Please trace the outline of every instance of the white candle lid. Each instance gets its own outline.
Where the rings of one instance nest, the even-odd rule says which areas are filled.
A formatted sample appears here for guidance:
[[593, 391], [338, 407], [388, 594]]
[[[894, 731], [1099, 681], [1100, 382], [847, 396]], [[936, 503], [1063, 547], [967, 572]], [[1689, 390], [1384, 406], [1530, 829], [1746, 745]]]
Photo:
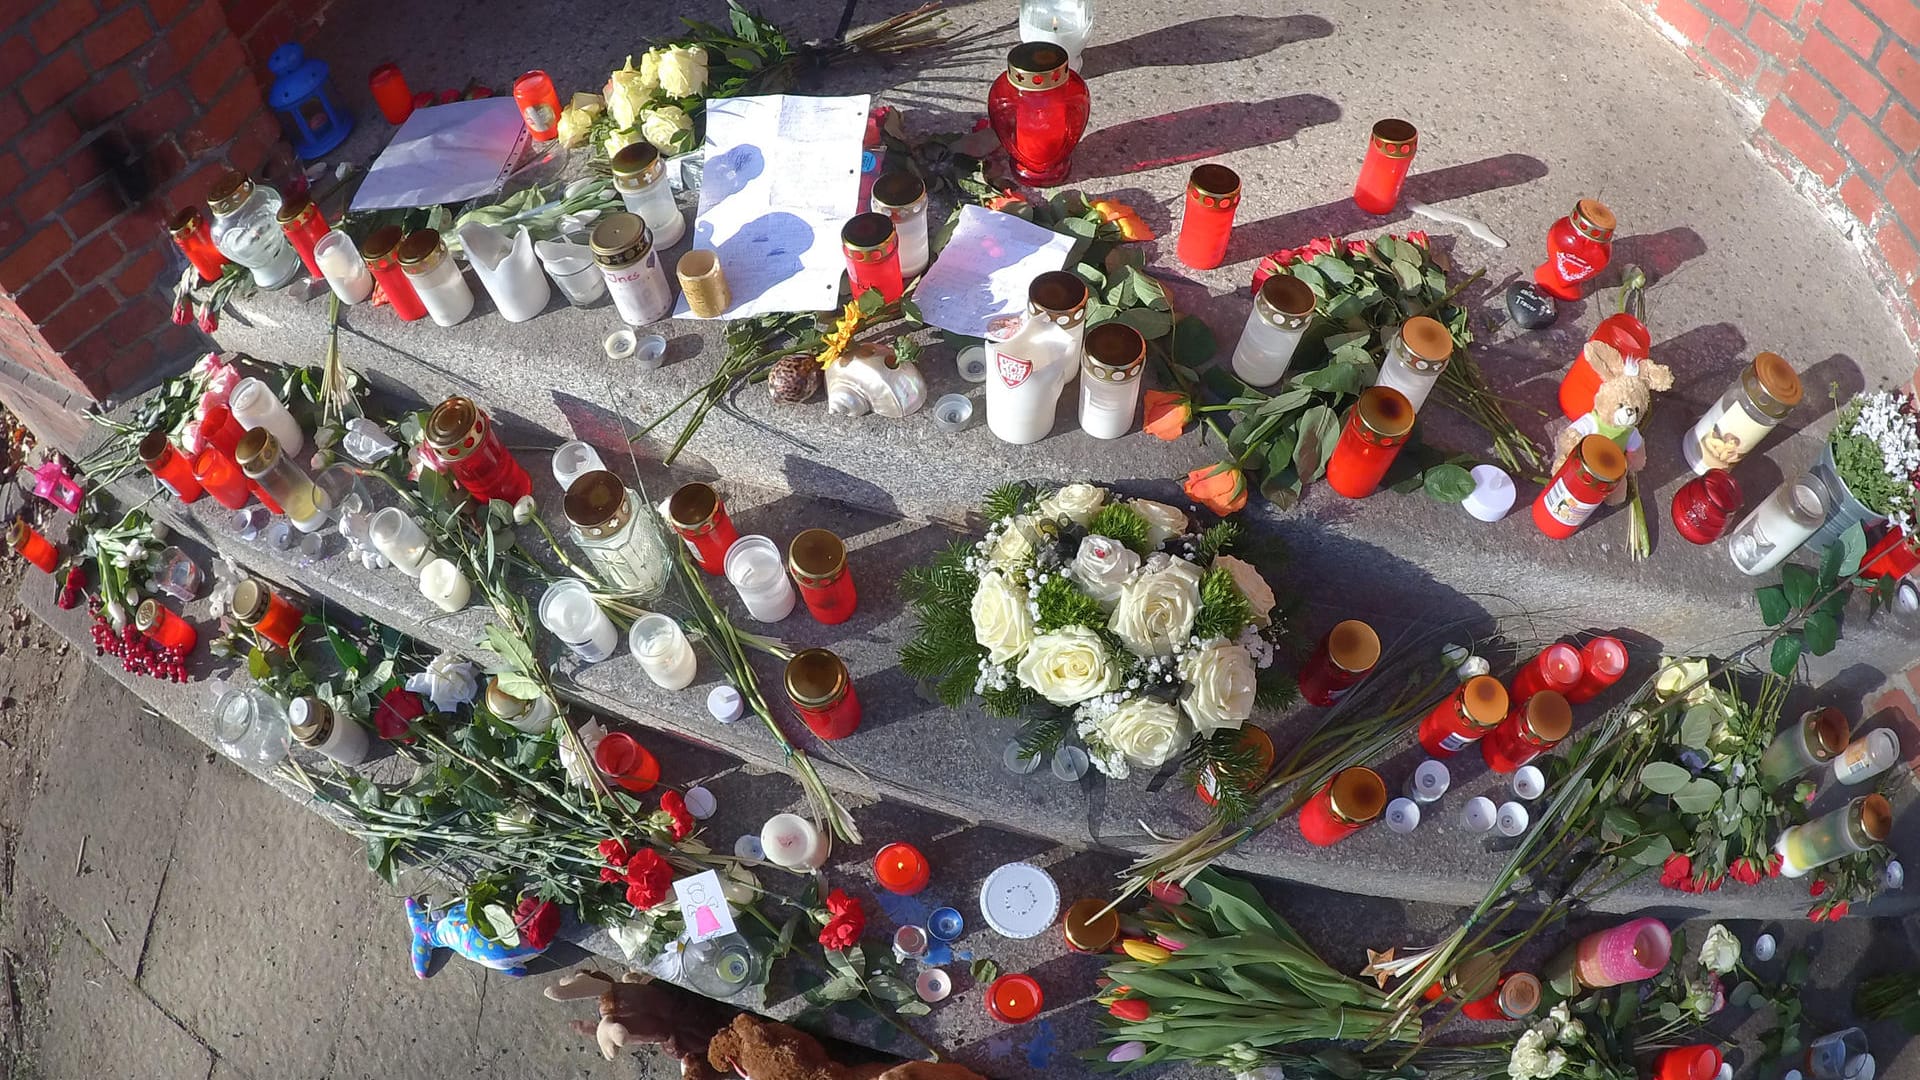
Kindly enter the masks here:
[[1496, 812], [1496, 826], [1503, 837], [1515, 837], [1524, 833], [1530, 822], [1530, 816], [1525, 806], [1517, 802], [1509, 801], [1499, 805]]
[[1898, 859], [1889, 860], [1884, 872], [1884, 879], [1885, 887], [1889, 889], [1898, 890], [1904, 886], [1904, 867]]
[[1777, 944], [1773, 935], [1763, 933], [1756, 938], [1752, 947], [1752, 952], [1755, 959], [1763, 962], [1772, 959], [1776, 952]]
[[1450, 787], [1450, 771], [1444, 763], [1433, 759], [1427, 759], [1417, 766], [1412, 779], [1412, 787], [1415, 791], [1432, 799], [1436, 799], [1445, 793]]
[[1040, 935], [1052, 925], [1058, 913], [1060, 896], [1057, 885], [1047, 872], [1029, 863], [1017, 862], [1003, 865], [990, 873], [982, 885], [979, 900], [983, 915], [990, 928], [1002, 936], [1011, 939], [1027, 939]]
[[1465, 805], [1460, 816], [1461, 825], [1472, 832], [1484, 832], [1494, 828], [1499, 813], [1494, 802], [1486, 797], [1480, 796], [1472, 799]]
[[1495, 522], [1500, 520], [1513, 508], [1517, 494], [1512, 478], [1498, 466], [1482, 464], [1471, 468], [1470, 473], [1475, 485], [1473, 490], [1461, 504], [1471, 516], [1484, 522]]
[[1545, 789], [1545, 778], [1543, 773], [1537, 766], [1525, 765], [1515, 771], [1509, 782], [1510, 789], [1517, 798], [1530, 801], [1541, 796]]
[[763, 862], [765, 858], [764, 848], [758, 835], [746, 834], [737, 838], [734, 848], [734, 853], [737, 858], [750, 863], [756, 863]]
[[1077, 746], [1061, 745], [1054, 753], [1051, 760], [1051, 772], [1056, 779], [1066, 782], [1076, 782], [1086, 775], [1090, 766], [1089, 756], [1085, 750]]
[[702, 786], [696, 786], [686, 790], [683, 797], [687, 811], [697, 820], [705, 820], [713, 815], [717, 809], [717, 800], [710, 790]]
[[720, 723], [731, 723], [739, 719], [744, 714], [744, 702], [741, 694], [736, 688], [725, 684], [715, 687], [710, 691], [707, 700], [707, 706], [710, 713]]
[[1420, 805], [1414, 800], [1402, 797], [1390, 801], [1384, 812], [1385, 821], [1390, 831], [1403, 834], [1412, 832], [1418, 827], [1421, 817]]
[[916, 994], [924, 1002], [935, 1003], [945, 999], [951, 993], [951, 979], [942, 968], [928, 968], [918, 975], [915, 985]]
[[1018, 739], [1008, 741], [1003, 753], [1003, 765], [1008, 771], [1017, 775], [1026, 775], [1036, 771], [1042, 760], [1039, 755], [1028, 756], [1024, 752]]

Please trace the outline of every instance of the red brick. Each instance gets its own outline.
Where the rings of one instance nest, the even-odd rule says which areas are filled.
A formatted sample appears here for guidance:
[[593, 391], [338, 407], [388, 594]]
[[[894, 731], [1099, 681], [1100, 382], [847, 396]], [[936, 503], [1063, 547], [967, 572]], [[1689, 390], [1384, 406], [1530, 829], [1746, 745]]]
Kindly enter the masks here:
[[31, 113], [45, 113], [60, 103], [87, 81], [89, 74], [87, 67], [77, 50], [67, 50], [56, 57], [22, 85], [20, 91], [23, 102]]
[[1899, 153], [1857, 114], [1849, 113], [1841, 123], [1837, 132], [1839, 144], [1854, 161], [1869, 175], [1875, 178], [1882, 178], [1899, 164]]
[[185, 135], [182, 148], [190, 154], [197, 154], [218, 146], [230, 140], [256, 111], [264, 107], [257, 88], [252, 80], [242, 78], [237, 80]]
[[1659, 0], [1654, 10], [1657, 16], [1675, 28], [1687, 41], [1697, 43], [1705, 40], [1712, 24], [1708, 16], [1689, 0]]
[[85, 127], [93, 127], [122, 112], [139, 102], [141, 93], [133, 72], [129, 67], [112, 69], [76, 94], [70, 106], [77, 120]]
[[39, 332], [49, 346], [56, 351], [65, 350], [98, 327], [101, 322], [112, 315], [118, 304], [109, 291], [101, 286], [82, 291], [49, 318], [39, 323]]
[[1911, 43], [1920, 44], [1920, 3], [1915, 0], [1859, 0], [1865, 7], [1880, 18], [1896, 35]]
[[1823, 129], [1830, 128], [1838, 118], [1842, 104], [1818, 79], [1810, 70], [1804, 67], [1797, 67], [1788, 79], [1785, 89], [1786, 96], [1810, 118], [1816, 126]]
[[81, 133], [71, 116], [62, 110], [47, 115], [40, 125], [17, 140], [17, 145], [23, 160], [29, 170], [38, 170], [60, 160], [76, 145]]
[[149, 148], [147, 155], [142, 160], [142, 173], [153, 191], [164, 187], [181, 175], [186, 168], [187, 158], [172, 139], [168, 138]]
[[[27, 175], [26, 170], [17, 155], [9, 153], [0, 153], [0, 202], [4, 202], [7, 196], [19, 187]], [[4, 244], [0, 244], [0, 248], [4, 248]]]
[[123, 212], [126, 207], [110, 183], [100, 183], [82, 195], [62, 213], [62, 220], [76, 238], [84, 238], [106, 225]]
[[1883, 197], [1910, 231], [1920, 236], [1920, 184], [1916, 184], [1911, 171], [1901, 171], [1888, 178], [1882, 186]]
[[37, 323], [49, 317], [74, 294], [74, 288], [69, 279], [57, 269], [41, 276], [31, 285], [19, 293], [16, 302], [23, 315]]
[[1920, 53], [1902, 48], [1891, 43], [1885, 50], [1879, 62], [1879, 71], [1893, 86], [1901, 88], [1903, 100], [1920, 102]]
[[129, 55], [154, 38], [154, 30], [142, 7], [137, 5], [127, 9], [87, 35], [83, 42], [83, 49], [89, 62], [97, 68], [102, 68]]
[[1782, 147], [1829, 186], [1837, 182], [1846, 169], [1845, 161], [1828, 144], [1825, 138], [1797, 115], [1783, 102], [1775, 101], [1767, 110], [1763, 119], [1763, 128], [1781, 143]]
[[80, 244], [61, 265], [65, 273], [82, 289], [101, 279], [122, 260], [124, 251], [116, 239], [109, 233], [103, 233], [93, 239]]
[[1900, 739], [1903, 759], [1911, 764], [1920, 765], [1920, 714], [1916, 713], [1913, 701], [1906, 693], [1898, 689], [1891, 689], [1872, 702], [1867, 718], [1893, 729]]
[[48, 217], [73, 194], [73, 186], [63, 171], [54, 170], [29, 186], [19, 195], [15, 205], [26, 218], [35, 219]]
[[1851, 0], [1826, 0], [1819, 16], [1819, 25], [1827, 29], [1835, 39], [1861, 58], [1871, 58], [1882, 34], [1880, 27]]
[[1879, 122], [1879, 132], [1900, 149], [1903, 154], [1911, 154], [1920, 149], [1920, 115], [1898, 102], [1893, 102]]
[[41, 55], [28, 34], [16, 33], [0, 42], [0, 71], [6, 72], [15, 77], [21, 76], [38, 64]]
[[0, 290], [16, 293], [43, 270], [69, 252], [74, 245], [64, 228], [55, 224], [44, 226], [20, 245], [0, 263]]
[[213, 102], [236, 75], [245, 77], [247, 57], [238, 41], [229, 36], [215, 43], [206, 55], [197, 61], [186, 76], [186, 85], [198, 102], [205, 104]]
[[152, 247], [137, 256], [112, 278], [114, 287], [124, 297], [129, 297], [147, 290], [166, 268], [166, 257], [158, 247]]
[[1728, 31], [1721, 27], [1713, 27], [1706, 45], [1707, 51], [1733, 74], [1737, 83], [1744, 84], [1752, 78], [1758, 69], [1759, 62], [1755, 54]]
[[267, 14], [279, 4], [281, 0], [223, 0], [227, 21], [235, 36], [243, 37], [255, 27]]
[[136, 146], [144, 148], [150, 147], [175, 131], [193, 116], [193, 112], [185, 93], [176, 87], [150, 97], [121, 121], [120, 128]]
[[280, 46], [298, 39], [298, 22], [288, 6], [282, 5], [271, 12], [251, 31], [243, 36], [254, 70], [264, 85], [270, 85], [273, 76], [267, 65], [268, 58]]
[[1869, 224], [1882, 205], [1878, 196], [1864, 180], [1856, 175], [1847, 178], [1840, 188], [1840, 197], [1854, 218], [1864, 224]]
[[30, 32], [35, 45], [43, 55], [51, 53], [77, 34], [92, 22], [96, 10], [90, 0], [60, 0], [51, 9], [32, 22]]
[[1783, 24], [1766, 13], [1756, 9], [1746, 25], [1745, 36], [1758, 50], [1772, 57], [1784, 67], [1790, 67], [1798, 57], [1800, 50], [1800, 38]]
[[1800, 5], [1800, 0], [1758, 0], [1757, 7], [1764, 7], [1783, 20], [1791, 20], [1795, 15]]
[[1770, 101], [1779, 95], [1788, 79], [1784, 72], [1770, 66], [1763, 67], [1753, 84], [1753, 92], [1760, 101]]
[[114, 222], [111, 229], [112, 234], [124, 250], [137, 253], [166, 235], [164, 219], [157, 205], [147, 204], [121, 214]]
[[1875, 74], [1823, 32], [1816, 32], [1809, 34], [1803, 45], [1802, 58], [1831, 86], [1862, 112], [1870, 115], [1876, 113], [1888, 98], [1887, 88]]
[[1749, 0], [1694, 0], [1697, 5], [1726, 22], [1737, 27], [1741, 25], [1747, 17], [1751, 6]]
[[1892, 270], [1897, 284], [1904, 286], [1920, 278], [1920, 253], [1903, 234], [1903, 230], [1895, 223], [1889, 222], [1882, 225], [1874, 235], [1874, 242]]

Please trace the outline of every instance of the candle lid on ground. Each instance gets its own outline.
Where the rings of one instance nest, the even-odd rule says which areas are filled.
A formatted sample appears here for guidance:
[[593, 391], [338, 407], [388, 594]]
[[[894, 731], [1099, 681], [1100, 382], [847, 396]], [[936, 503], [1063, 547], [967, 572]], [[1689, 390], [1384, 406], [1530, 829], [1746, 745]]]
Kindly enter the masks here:
[[930, 968], [920, 972], [915, 983], [915, 992], [922, 1001], [931, 1004], [944, 1000], [951, 993], [951, 979], [942, 968]]
[[686, 790], [683, 797], [687, 811], [697, 820], [704, 820], [712, 816], [717, 811], [717, 800], [710, 791], [703, 786], [696, 786]]
[[1420, 805], [1412, 799], [1402, 797], [1391, 800], [1384, 813], [1384, 820], [1390, 831], [1403, 834], [1411, 832], [1417, 828], [1421, 819]]
[[1017, 775], [1026, 775], [1035, 771], [1041, 763], [1041, 756], [1037, 754], [1031, 755], [1026, 753], [1018, 739], [1009, 741], [1003, 753], [1003, 765], [1008, 771]]
[[744, 701], [738, 690], [730, 685], [721, 685], [713, 688], [709, 693], [707, 700], [707, 706], [710, 713], [720, 723], [732, 723], [740, 718], [744, 711]]
[[928, 926], [929, 933], [936, 939], [945, 942], [951, 942], [959, 938], [964, 931], [965, 925], [964, 918], [958, 910], [951, 907], [942, 907], [933, 911], [929, 917]]
[[1525, 832], [1530, 822], [1530, 816], [1525, 806], [1517, 802], [1511, 801], [1498, 805], [1496, 813], [1496, 827], [1503, 837], [1517, 837]]
[[737, 858], [749, 863], [759, 863], [765, 860], [764, 847], [757, 835], [747, 834], [737, 838], [734, 848], [734, 853]]
[[983, 915], [990, 928], [1002, 936], [1012, 939], [1032, 938], [1045, 931], [1053, 922], [1059, 910], [1060, 895], [1057, 885], [1047, 872], [1029, 863], [1017, 862], [1003, 865], [990, 873], [982, 885], [979, 900]]
[[1493, 828], [1499, 814], [1495, 803], [1490, 799], [1480, 795], [1469, 801], [1463, 809], [1460, 818], [1461, 825], [1472, 832], [1484, 832]]
[[1525, 765], [1515, 771], [1509, 781], [1509, 788], [1516, 798], [1526, 802], [1540, 797], [1545, 792], [1545, 775], [1537, 766]]
[[917, 958], [925, 955], [928, 948], [928, 935], [924, 928], [917, 926], [902, 926], [897, 929], [893, 937], [893, 950], [902, 957]]
[[1504, 518], [1514, 505], [1517, 493], [1511, 477], [1499, 467], [1487, 463], [1472, 467], [1469, 474], [1474, 482], [1474, 488], [1461, 503], [1471, 516], [1483, 522], [1496, 522]]
[[1079, 747], [1068, 745], [1061, 745], [1054, 753], [1051, 760], [1051, 773], [1057, 779], [1064, 782], [1076, 782], [1086, 775], [1090, 766], [1089, 756], [1085, 750]]

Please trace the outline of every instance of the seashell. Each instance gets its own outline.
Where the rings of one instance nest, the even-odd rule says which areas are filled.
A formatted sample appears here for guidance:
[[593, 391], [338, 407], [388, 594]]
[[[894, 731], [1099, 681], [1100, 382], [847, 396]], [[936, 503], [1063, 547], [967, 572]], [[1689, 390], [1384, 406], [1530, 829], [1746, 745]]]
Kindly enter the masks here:
[[896, 364], [892, 351], [876, 345], [859, 343], [828, 366], [824, 374], [829, 413], [856, 417], [871, 412], [879, 416], [896, 419], [913, 413], [925, 403], [927, 396], [926, 380], [915, 364]]

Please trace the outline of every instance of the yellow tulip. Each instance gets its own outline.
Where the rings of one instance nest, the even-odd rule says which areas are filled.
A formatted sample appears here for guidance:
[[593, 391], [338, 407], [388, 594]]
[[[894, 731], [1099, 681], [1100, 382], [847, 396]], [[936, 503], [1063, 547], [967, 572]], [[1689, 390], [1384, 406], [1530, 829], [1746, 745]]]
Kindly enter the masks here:
[[1169, 950], [1159, 945], [1143, 940], [1128, 939], [1122, 942], [1122, 949], [1130, 958], [1143, 963], [1158, 964], [1171, 958], [1172, 954]]

